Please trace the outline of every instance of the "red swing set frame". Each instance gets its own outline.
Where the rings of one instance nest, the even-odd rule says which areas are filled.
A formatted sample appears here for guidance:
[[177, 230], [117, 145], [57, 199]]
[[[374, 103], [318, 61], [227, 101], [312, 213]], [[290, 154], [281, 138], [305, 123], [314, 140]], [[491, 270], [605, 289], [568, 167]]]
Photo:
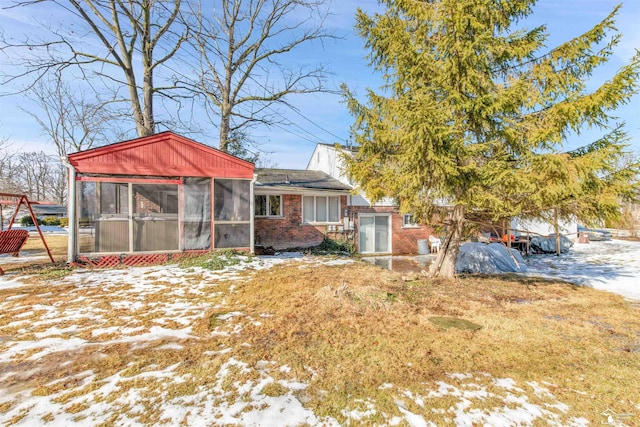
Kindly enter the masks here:
[[[27, 230], [12, 229], [12, 228], [22, 204], [24, 204], [28, 210], [38, 232], [49, 257], [52, 263], [55, 263], [54, 259], [44, 237], [31, 206], [33, 204], [39, 204], [36, 202], [30, 202], [26, 195], [6, 193], [0, 193], [0, 220], [2, 216], [2, 205], [16, 205], [15, 211], [10, 220], [6, 231], [0, 226], [0, 254], [8, 253], [17, 256], [19, 252], [25, 244], [29, 234]], [[5, 274], [4, 270], [0, 266], [0, 275]]]

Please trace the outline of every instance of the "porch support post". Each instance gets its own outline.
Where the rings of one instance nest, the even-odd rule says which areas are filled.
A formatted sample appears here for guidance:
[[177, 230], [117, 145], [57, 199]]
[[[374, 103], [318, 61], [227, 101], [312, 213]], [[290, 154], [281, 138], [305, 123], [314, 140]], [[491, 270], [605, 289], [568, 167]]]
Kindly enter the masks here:
[[128, 203], [128, 207], [129, 207], [127, 215], [127, 228], [129, 245], [128, 250], [130, 253], [134, 253], [134, 230], [133, 213], [135, 209], [135, 199], [133, 193], [133, 183], [127, 183]]
[[185, 250], [185, 236], [184, 232], [185, 214], [185, 205], [184, 182], [185, 177], [182, 177], [182, 183], [178, 185], [178, 242], [179, 251], [184, 252]]
[[67, 263], [74, 263], [77, 252], [77, 242], [76, 244], [78, 223], [76, 216], [77, 214], [77, 194], [76, 171], [73, 165], [70, 164], [66, 157], [61, 158], [63, 164], [68, 170], [68, 197], [67, 201], [68, 205], [67, 209], [68, 213], [68, 246]]
[[216, 221], [214, 217], [215, 215], [215, 178], [211, 176], [210, 181], [210, 189], [209, 187], [210, 195], [210, 208], [209, 206], [210, 212], [210, 245], [209, 250], [211, 251], [215, 249], [214, 242], [215, 244], [215, 231]]
[[254, 173], [253, 178], [250, 185], [250, 253], [255, 253], [254, 248], [255, 241], [255, 237], [254, 232], [255, 232], [254, 219], [255, 200], [254, 193], [254, 186], [257, 179], [257, 174]]

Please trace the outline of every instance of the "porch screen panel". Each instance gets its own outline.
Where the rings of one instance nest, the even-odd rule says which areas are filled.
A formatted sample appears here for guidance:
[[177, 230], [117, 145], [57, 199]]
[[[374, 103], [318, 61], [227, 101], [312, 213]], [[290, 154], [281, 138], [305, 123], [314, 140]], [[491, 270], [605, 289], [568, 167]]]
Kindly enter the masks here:
[[133, 214], [133, 246], [135, 252], [146, 252], [172, 250], [179, 250], [178, 209], [178, 186], [171, 184], [133, 184], [132, 188], [134, 209]]
[[184, 228], [185, 250], [202, 250], [211, 248], [211, 203], [210, 199], [211, 195], [211, 180], [207, 178], [186, 178], [184, 182]]
[[250, 228], [249, 224], [215, 224], [215, 248], [242, 248], [250, 246]]
[[77, 183], [78, 189], [77, 210], [79, 217], [78, 249], [79, 253], [102, 253], [129, 252], [129, 230], [128, 226], [129, 202], [128, 183], [81, 181]]
[[214, 179], [214, 248], [250, 247], [250, 187], [251, 183], [247, 180], [219, 179]]

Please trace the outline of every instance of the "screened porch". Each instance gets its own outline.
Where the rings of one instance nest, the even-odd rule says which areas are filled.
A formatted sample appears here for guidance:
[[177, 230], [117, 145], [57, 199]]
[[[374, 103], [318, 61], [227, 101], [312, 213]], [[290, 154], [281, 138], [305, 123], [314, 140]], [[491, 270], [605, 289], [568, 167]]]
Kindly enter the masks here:
[[218, 248], [249, 248], [251, 232], [251, 181], [246, 179], [217, 179], [196, 177], [179, 179], [152, 179], [80, 176], [76, 182], [78, 228], [77, 253], [83, 255], [134, 253], [176, 252], [188, 250], [208, 250]]

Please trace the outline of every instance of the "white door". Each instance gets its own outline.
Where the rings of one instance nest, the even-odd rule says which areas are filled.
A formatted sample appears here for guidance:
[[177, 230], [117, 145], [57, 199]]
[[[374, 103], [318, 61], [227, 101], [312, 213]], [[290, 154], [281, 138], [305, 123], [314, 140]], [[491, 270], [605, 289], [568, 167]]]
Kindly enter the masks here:
[[358, 225], [359, 253], [391, 253], [391, 231], [390, 233], [391, 220], [389, 214], [360, 214]]

